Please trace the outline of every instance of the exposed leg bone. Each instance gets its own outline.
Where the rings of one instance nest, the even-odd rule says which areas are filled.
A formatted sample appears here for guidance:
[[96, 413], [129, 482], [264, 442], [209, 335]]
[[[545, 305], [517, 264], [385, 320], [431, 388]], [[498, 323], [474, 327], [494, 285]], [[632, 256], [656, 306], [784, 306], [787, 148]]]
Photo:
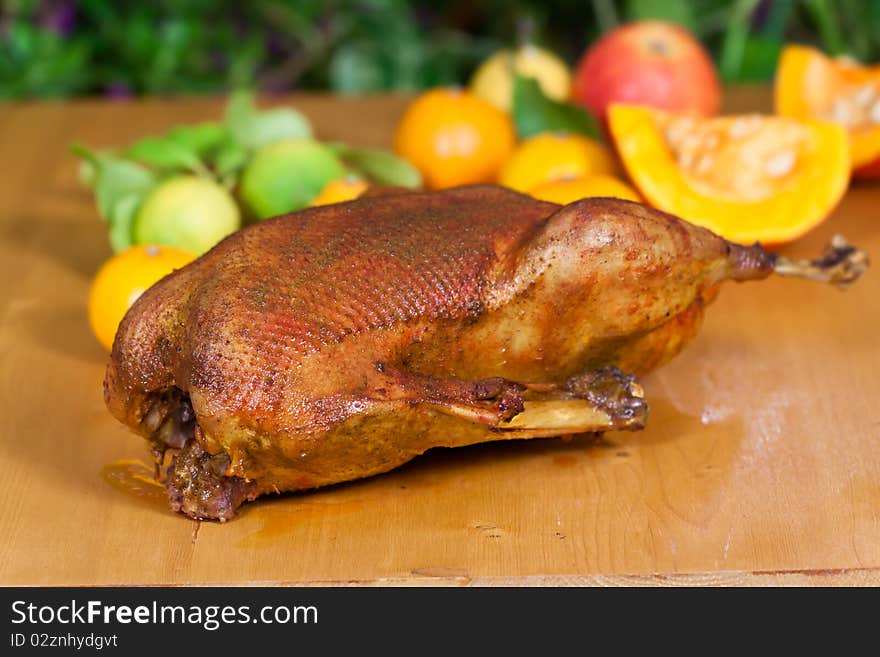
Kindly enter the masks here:
[[[570, 434], [642, 429], [645, 423], [648, 409], [642, 389], [633, 376], [610, 366], [572, 377], [562, 384], [542, 383], [523, 384], [499, 378], [469, 381], [414, 375], [383, 367], [382, 372], [388, 374], [366, 399], [361, 399], [364, 416], [377, 431], [382, 431], [389, 417], [416, 406], [425, 406], [448, 416], [446, 423], [438, 422], [438, 435], [423, 437], [427, 444], [413, 443], [408, 451], [376, 455], [369, 449], [359, 451], [363, 442], [359, 441], [351, 447], [367, 462], [374, 473], [385, 471], [398, 461], [402, 462], [434, 445], [452, 446], [506, 439], [551, 437]], [[143, 416], [144, 427], [151, 435], [158, 466], [170, 460], [163, 474], [171, 508], [193, 518], [229, 520], [242, 503], [268, 491], [259, 479], [251, 480], [229, 474], [230, 456], [224, 452], [210, 454], [204, 446], [205, 441], [188, 398], [175, 388], [158, 392]], [[315, 486], [344, 480], [344, 473], [324, 479], [309, 480], [310, 473], [306, 467], [301, 476]], [[318, 451], [310, 455], [312, 464], [324, 456]], [[357, 422], [364, 421], [355, 414], [352, 418]], [[340, 435], [347, 436], [343, 427]]]
[[819, 258], [811, 260], [792, 260], [783, 256], [765, 251], [761, 245], [757, 244], [747, 247], [729, 243], [729, 262], [731, 266], [727, 278], [740, 281], [763, 279], [773, 273], [785, 276], [797, 277], [824, 283], [830, 283], [842, 288], [854, 283], [868, 268], [869, 259], [866, 253], [848, 244], [844, 237], [837, 235], [832, 238], [830, 244]]
[[[407, 375], [405, 388], [385, 389], [385, 398], [430, 406], [444, 413], [471, 422], [484, 425], [506, 437], [549, 436], [571, 433], [642, 429], [646, 420], [648, 407], [642, 389], [633, 376], [613, 367], [604, 367], [571, 378], [561, 385], [552, 383], [519, 383], [497, 378], [476, 381], [444, 380]], [[389, 376], [393, 378], [398, 374], [389, 370]]]
[[844, 237], [840, 235], [835, 235], [823, 255], [819, 259], [794, 261], [781, 256], [774, 256], [774, 271], [781, 275], [799, 277], [820, 282], [828, 282], [842, 288], [854, 283], [867, 269], [869, 264], [869, 259], [866, 253], [849, 245]]
[[638, 430], [644, 428], [648, 412], [648, 407], [642, 387], [635, 381], [635, 377], [612, 367], [606, 367], [568, 379], [564, 387], [540, 393], [543, 398], [524, 402], [524, 410], [508, 421], [500, 423], [496, 428], [507, 437], [520, 438], [557, 435], [569, 433], [602, 432], [612, 430]]

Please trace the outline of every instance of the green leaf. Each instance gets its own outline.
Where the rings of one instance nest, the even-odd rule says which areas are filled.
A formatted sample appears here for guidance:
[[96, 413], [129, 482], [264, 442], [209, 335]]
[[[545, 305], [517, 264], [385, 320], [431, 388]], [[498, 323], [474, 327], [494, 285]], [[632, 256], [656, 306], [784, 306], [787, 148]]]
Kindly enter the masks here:
[[100, 161], [95, 189], [96, 199], [100, 214], [106, 221], [112, 221], [114, 217], [113, 207], [124, 197], [133, 194], [144, 196], [152, 189], [157, 182], [157, 176], [137, 163], [105, 155]]
[[177, 170], [182, 169], [197, 173], [205, 173], [206, 169], [197, 152], [181, 142], [169, 137], [147, 137], [139, 140], [129, 147], [126, 153], [128, 157], [160, 169]]
[[239, 91], [233, 94], [227, 106], [225, 124], [235, 139], [248, 149], [255, 149], [266, 144], [283, 139], [312, 137], [312, 130], [309, 121], [302, 113], [290, 108], [280, 108], [261, 112], [256, 110], [251, 93]]
[[626, 18], [631, 21], [654, 20], [662, 20], [676, 23], [681, 25], [693, 33], [697, 30], [697, 21], [695, 20], [692, 3], [684, 2], [669, 2], [669, 0], [626, 0]]
[[181, 126], [173, 129], [167, 134], [168, 138], [182, 145], [199, 156], [203, 158], [213, 152], [229, 139], [230, 134], [225, 126], [216, 122], [205, 122], [197, 124]]
[[159, 182], [156, 174], [140, 164], [105, 152], [96, 152], [78, 144], [72, 144], [71, 151], [92, 167], [91, 178], [100, 215], [108, 222], [112, 222], [114, 215], [114, 206], [124, 197], [134, 194], [144, 196]]
[[94, 151], [81, 144], [74, 143], [69, 146], [71, 153], [81, 159], [83, 163], [88, 163], [97, 168], [99, 159], [106, 154], [96, 151]]
[[81, 168], [81, 176], [86, 175], [93, 188], [100, 216], [110, 225], [109, 237], [113, 251], [118, 252], [132, 245], [133, 241], [133, 227], [137, 211], [144, 199], [158, 182], [157, 176], [151, 171], [139, 164], [107, 153], [96, 152], [80, 145], [71, 145], [71, 150], [82, 159]]
[[342, 145], [336, 144], [333, 149], [346, 163], [367, 179], [378, 184], [414, 188], [421, 186], [422, 180], [420, 173], [410, 162], [386, 150], [374, 148], [355, 149]]
[[79, 163], [78, 174], [79, 182], [85, 187], [92, 189], [95, 184], [97, 176], [97, 166], [90, 160], [84, 159]]
[[804, 0], [803, 5], [815, 23], [821, 40], [822, 49], [829, 55], [838, 55], [846, 51], [846, 39], [839, 23], [835, 6], [830, 0]]
[[243, 124], [247, 122], [256, 114], [256, 110], [253, 99], [253, 94], [245, 90], [237, 90], [231, 94], [227, 102], [225, 112], [225, 126], [230, 129], [234, 126]]
[[134, 243], [133, 232], [134, 224], [138, 209], [143, 201], [143, 194], [137, 193], [132, 193], [121, 197], [112, 205], [111, 209], [109, 237], [114, 252], [122, 251]]
[[232, 139], [229, 139], [219, 147], [213, 159], [214, 168], [218, 177], [223, 178], [237, 173], [246, 163], [248, 159], [248, 154], [245, 148], [238, 142]]
[[352, 44], [342, 43], [334, 52], [330, 60], [329, 69], [330, 87], [334, 92], [342, 94], [358, 94], [387, 88], [387, 69], [380, 60], [381, 54], [376, 46], [371, 44]]
[[765, 82], [772, 81], [783, 44], [777, 40], [768, 38], [758, 35], [750, 35], [745, 43], [741, 68], [739, 72], [739, 80], [746, 82]]
[[728, 16], [727, 25], [724, 35], [719, 56], [719, 71], [723, 81], [738, 81], [742, 67], [746, 45], [751, 27], [751, 15], [757, 4], [757, 0], [735, 0]]
[[536, 80], [516, 75], [514, 83], [513, 106], [512, 114], [519, 138], [526, 138], [547, 131], [562, 131], [586, 135], [600, 140], [600, 131], [596, 120], [582, 108], [572, 104], [554, 101], [545, 96]]

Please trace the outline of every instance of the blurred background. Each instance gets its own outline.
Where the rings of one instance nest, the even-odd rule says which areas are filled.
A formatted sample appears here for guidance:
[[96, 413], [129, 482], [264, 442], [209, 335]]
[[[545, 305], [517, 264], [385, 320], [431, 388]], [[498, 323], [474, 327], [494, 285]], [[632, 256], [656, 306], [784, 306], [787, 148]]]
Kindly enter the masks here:
[[880, 59], [880, 0], [517, 0], [463, 0], [406, 2], [402, 0], [161, 0], [120, 2], [116, 0], [3, 0], [0, 12], [0, 97], [7, 99], [96, 95], [123, 96], [215, 93], [247, 85], [267, 92], [300, 89], [355, 93], [417, 90], [440, 84], [465, 83], [476, 66], [496, 49], [528, 39], [553, 49], [572, 65], [585, 47], [601, 33], [627, 20], [660, 18], [681, 23], [701, 39], [711, 53], [725, 83], [770, 81], [784, 41], [811, 43], [834, 55], [847, 54], [866, 63]]

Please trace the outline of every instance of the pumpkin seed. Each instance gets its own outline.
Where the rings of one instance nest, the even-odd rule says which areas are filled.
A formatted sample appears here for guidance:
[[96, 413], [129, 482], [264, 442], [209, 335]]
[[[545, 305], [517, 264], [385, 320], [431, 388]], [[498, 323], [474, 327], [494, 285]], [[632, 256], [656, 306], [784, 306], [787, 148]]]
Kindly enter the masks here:
[[796, 155], [793, 151], [787, 150], [776, 154], [766, 161], [764, 167], [765, 173], [770, 176], [776, 178], [784, 176], [791, 172], [794, 167], [796, 159]]

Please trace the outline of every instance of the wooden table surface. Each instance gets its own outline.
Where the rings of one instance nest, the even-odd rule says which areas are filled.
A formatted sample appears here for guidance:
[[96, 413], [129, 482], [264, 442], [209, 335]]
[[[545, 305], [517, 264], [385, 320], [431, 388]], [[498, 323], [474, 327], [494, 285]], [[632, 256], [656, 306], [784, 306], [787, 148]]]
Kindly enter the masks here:
[[[880, 569], [880, 276], [876, 267], [847, 292], [801, 281], [779, 280], [727, 286], [711, 308], [700, 336], [680, 357], [643, 381], [653, 408], [647, 431], [607, 435], [604, 443], [550, 439], [432, 451], [391, 474], [315, 492], [266, 499], [249, 506], [231, 523], [195, 522], [168, 511], [159, 488], [143, 479], [149, 458], [145, 442], [117, 423], [104, 408], [101, 384], [107, 356], [91, 336], [85, 315], [89, 279], [111, 250], [89, 195], [78, 186], [71, 141], [98, 147], [118, 145], [178, 123], [219, 117], [222, 98], [177, 101], [44, 103], [0, 106], [0, 459], [0, 585], [249, 583], [473, 585], [514, 584], [716, 584], [879, 585]], [[348, 100], [302, 96], [289, 99], [311, 117], [320, 137], [385, 147], [407, 99], [382, 97]], [[880, 255], [880, 186], [855, 185], [830, 219], [785, 253], [814, 256], [837, 231], [873, 254]], [[728, 109], [766, 109], [767, 89], [728, 91]]]

